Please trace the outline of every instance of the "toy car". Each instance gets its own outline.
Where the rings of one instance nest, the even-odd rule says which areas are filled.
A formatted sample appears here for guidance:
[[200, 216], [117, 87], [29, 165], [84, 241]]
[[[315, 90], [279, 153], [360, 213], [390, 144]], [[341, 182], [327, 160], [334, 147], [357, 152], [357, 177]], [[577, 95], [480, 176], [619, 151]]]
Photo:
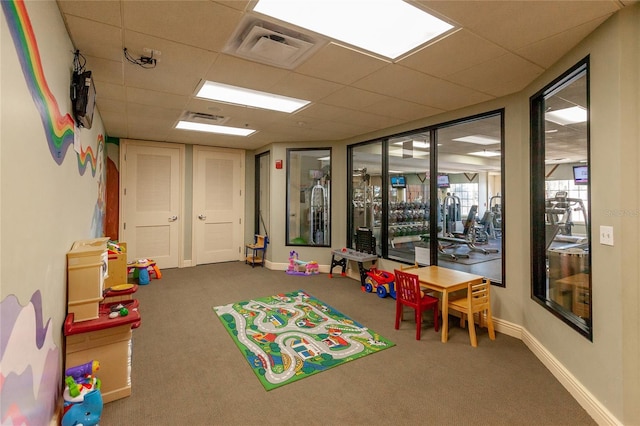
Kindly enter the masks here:
[[364, 290], [367, 292], [373, 292], [375, 291], [380, 298], [385, 298], [388, 294], [394, 299], [396, 298], [396, 294], [394, 286], [395, 277], [393, 273], [375, 268], [371, 268], [366, 274]]

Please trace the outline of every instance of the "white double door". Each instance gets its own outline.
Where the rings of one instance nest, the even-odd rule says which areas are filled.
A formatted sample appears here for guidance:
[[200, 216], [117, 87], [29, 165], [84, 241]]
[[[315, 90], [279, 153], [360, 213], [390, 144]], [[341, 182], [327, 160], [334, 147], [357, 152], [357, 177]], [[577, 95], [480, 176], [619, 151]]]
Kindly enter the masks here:
[[[185, 233], [191, 232], [191, 256], [193, 265], [235, 260], [239, 260], [243, 257], [241, 252], [244, 238], [244, 151], [217, 149], [195, 146], [193, 152], [192, 197], [185, 196], [185, 146], [180, 144], [169, 144], [134, 141], [122, 141], [120, 160], [121, 187], [120, 192], [121, 213], [120, 240], [127, 242], [128, 261], [145, 258], [154, 259], [160, 268], [171, 268], [185, 265]], [[188, 197], [192, 199], [192, 208], [186, 208], [185, 201]]]

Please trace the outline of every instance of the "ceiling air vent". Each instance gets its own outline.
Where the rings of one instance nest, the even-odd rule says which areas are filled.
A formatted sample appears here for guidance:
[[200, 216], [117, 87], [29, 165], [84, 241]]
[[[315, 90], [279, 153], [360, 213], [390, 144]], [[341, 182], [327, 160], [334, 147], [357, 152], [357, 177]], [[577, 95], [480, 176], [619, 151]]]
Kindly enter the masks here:
[[186, 111], [181, 115], [181, 120], [186, 121], [204, 124], [219, 125], [226, 123], [229, 119], [229, 117], [224, 117], [224, 116], [202, 113], [196, 112]]
[[223, 51], [247, 59], [283, 68], [292, 69], [306, 59], [319, 48], [326, 43], [326, 41], [314, 38], [277, 25], [269, 22], [248, 18], [240, 25]]

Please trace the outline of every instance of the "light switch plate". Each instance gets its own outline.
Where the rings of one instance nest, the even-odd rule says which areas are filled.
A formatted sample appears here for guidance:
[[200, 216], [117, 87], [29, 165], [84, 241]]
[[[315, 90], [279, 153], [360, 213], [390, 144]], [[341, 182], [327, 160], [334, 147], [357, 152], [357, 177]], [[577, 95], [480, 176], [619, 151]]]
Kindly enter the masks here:
[[600, 244], [612, 246], [614, 245], [614, 240], [613, 227], [611, 226], [600, 226]]

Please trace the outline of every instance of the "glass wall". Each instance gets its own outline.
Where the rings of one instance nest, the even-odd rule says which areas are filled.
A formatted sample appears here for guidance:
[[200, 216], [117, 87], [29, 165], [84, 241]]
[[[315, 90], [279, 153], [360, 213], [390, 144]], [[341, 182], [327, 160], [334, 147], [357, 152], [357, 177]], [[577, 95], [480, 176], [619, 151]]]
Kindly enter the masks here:
[[348, 152], [349, 171], [352, 176], [349, 191], [351, 202], [348, 224], [350, 247], [355, 248], [355, 232], [360, 227], [371, 228], [377, 239], [379, 256], [405, 263], [425, 265], [436, 264], [485, 276], [495, 284], [504, 285], [504, 238], [504, 197], [502, 185], [503, 110], [484, 114], [349, 147]]
[[330, 226], [331, 210], [331, 148], [319, 148], [317, 149], [287, 149], [287, 210], [286, 241], [288, 245], [331, 246], [331, 230]]
[[418, 262], [423, 265], [431, 265], [429, 242], [430, 228], [429, 224], [430, 212], [430, 151], [431, 147], [429, 131], [423, 131], [390, 138], [388, 142], [388, 221], [387, 258], [410, 263]]
[[349, 157], [350, 161], [351, 179], [349, 191], [350, 195], [349, 216], [349, 228], [352, 232], [349, 241], [349, 247], [356, 249], [356, 229], [365, 228], [372, 230], [376, 243], [376, 252], [381, 255], [382, 251], [380, 247], [381, 235], [383, 199], [382, 194], [382, 155], [383, 145], [381, 141], [377, 141], [350, 147]]
[[495, 282], [502, 282], [503, 270], [502, 193], [502, 152], [503, 116], [500, 112], [453, 123], [437, 129], [438, 175], [437, 189], [441, 218], [438, 223], [438, 264], [449, 268], [483, 275]]
[[591, 316], [591, 259], [589, 150], [589, 62], [586, 58], [531, 98], [531, 204], [533, 299], [587, 337], [592, 339]]

